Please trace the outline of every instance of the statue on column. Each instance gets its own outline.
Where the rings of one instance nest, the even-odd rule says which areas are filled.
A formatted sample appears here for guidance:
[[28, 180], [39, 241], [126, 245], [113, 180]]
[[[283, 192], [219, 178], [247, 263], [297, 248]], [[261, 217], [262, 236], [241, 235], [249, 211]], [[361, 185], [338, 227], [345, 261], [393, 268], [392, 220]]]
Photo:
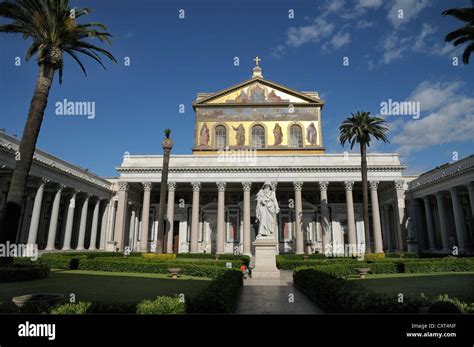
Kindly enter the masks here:
[[270, 182], [265, 182], [261, 189], [257, 194], [256, 201], [257, 199], [256, 213], [256, 217], [259, 222], [259, 226], [258, 233], [256, 239], [268, 238], [273, 238], [277, 230], [277, 223], [276, 216], [280, 211], [275, 191]]

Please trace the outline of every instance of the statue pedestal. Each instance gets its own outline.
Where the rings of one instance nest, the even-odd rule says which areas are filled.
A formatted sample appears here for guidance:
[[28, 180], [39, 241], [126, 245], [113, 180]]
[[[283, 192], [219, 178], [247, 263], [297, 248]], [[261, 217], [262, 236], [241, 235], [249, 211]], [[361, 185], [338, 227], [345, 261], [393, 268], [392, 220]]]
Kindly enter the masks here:
[[276, 257], [278, 249], [278, 243], [273, 239], [269, 239], [261, 238], [252, 243], [255, 248], [255, 263], [254, 267], [252, 271], [252, 278], [265, 279], [280, 278], [280, 272], [276, 265]]

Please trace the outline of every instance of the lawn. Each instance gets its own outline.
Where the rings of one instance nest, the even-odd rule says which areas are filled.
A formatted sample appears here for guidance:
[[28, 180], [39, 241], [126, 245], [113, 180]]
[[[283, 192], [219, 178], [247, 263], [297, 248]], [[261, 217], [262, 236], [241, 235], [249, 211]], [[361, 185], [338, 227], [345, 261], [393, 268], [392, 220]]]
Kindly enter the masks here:
[[161, 295], [166, 295], [170, 296], [183, 293], [187, 297], [193, 297], [209, 284], [212, 279], [199, 277], [181, 276], [177, 279], [171, 279], [169, 275], [137, 273], [121, 273], [79, 270], [52, 270], [50, 276], [45, 279], [31, 281], [0, 283], [0, 302], [11, 303], [12, 297], [31, 293], [47, 292], [62, 293], [68, 300], [71, 293], [75, 294], [75, 301], [98, 301], [110, 303], [135, 303]]
[[417, 297], [422, 293], [430, 297], [442, 294], [447, 294], [451, 297], [455, 297], [468, 302], [474, 302], [474, 272], [446, 272], [444, 273], [432, 273], [418, 274], [414, 273], [408, 274], [403, 273], [395, 274], [382, 274], [368, 275], [365, 280], [353, 279], [357, 281], [365, 287], [370, 288], [379, 292], [401, 294]]

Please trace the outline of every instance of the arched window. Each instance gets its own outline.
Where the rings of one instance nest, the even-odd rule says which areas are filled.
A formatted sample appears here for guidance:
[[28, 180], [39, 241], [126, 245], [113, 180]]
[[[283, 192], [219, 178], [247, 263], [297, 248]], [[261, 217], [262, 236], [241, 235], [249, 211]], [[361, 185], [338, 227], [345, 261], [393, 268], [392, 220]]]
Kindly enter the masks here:
[[265, 145], [265, 131], [262, 125], [256, 125], [252, 127], [252, 146], [255, 148], [263, 148]]
[[217, 125], [219, 126], [216, 126], [215, 131], [216, 147], [219, 148], [223, 148], [226, 146], [227, 142], [226, 134], [226, 130], [225, 126], [221, 125]]
[[303, 146], [302, 135], [302, 131], [300, 126], [298, 125], [292, 125], [290, 129], [290, 147], [295, 148], [299, 148]]

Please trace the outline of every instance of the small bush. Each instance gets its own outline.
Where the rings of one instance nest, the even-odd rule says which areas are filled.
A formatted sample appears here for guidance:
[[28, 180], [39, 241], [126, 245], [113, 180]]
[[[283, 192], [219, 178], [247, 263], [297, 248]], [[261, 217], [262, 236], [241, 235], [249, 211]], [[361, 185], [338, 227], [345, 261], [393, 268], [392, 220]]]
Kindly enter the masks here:
[[176, 297], [163, 296], [159, 296], [153, 300], [145, 300], [137, 305], [137, 314], [180, 314], [185, 313], [185, 304], [180, 299]]
[[192, 313], [230, 313], [234, 312], [237, 301], [239, 297], [240, 291], [243, 285], [243, 275], [241, 271], [237, 270], [229, 269], [212, 281], [210, 285], [194, 298], [188, 300], [187, 305], [187, 312]]
[[84, 314], [88, 313], [88, 310], [92, 307], [92, 303], [90, 302], [80, 302], [76, 303], [68, 303], [57, 306], [51, 309], [50, 313], [53, 314], [63, 315], [66, 314]]

